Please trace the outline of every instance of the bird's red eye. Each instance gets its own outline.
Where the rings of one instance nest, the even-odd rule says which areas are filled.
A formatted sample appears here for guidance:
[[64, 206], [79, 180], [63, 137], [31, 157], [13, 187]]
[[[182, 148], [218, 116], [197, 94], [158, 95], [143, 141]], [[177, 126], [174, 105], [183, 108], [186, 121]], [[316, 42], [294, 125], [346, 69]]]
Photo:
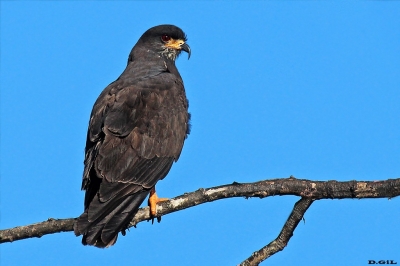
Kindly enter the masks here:
[[164, 42], [168, 42], [171, 38], [170, 36], [164, 34], [164, 35], [161, 36], [162, 41]]

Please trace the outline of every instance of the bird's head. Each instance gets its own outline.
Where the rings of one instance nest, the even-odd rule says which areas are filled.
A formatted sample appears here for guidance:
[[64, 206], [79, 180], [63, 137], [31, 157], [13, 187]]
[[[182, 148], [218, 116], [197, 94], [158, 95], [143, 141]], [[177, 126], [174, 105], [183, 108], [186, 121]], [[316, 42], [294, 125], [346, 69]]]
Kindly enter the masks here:
[[189, 45], [186, 43], [187, 39], [185, 33], [179, 28], [173, 25], [160, 25], [149, 29], [143, 34], [139, 40], [137, 45], [142, 45], [150, 50], [157, 52], [161, 56], [167, 59], [174, 61], [179, 55], [183, 51], [188, 52], [188, 58], [190, 58], [191, 52]]

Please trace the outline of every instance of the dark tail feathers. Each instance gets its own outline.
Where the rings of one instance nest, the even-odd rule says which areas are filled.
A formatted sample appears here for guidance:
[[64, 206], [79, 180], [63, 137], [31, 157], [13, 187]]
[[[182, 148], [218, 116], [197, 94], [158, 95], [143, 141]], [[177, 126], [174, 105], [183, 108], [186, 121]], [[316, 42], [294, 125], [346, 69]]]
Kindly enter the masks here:
[[[104, 210], [104, 213], [100, 217], [93, 221], [89, 221], [88, 214], [89, 207], [85, 211], [75, 222], [74, 227], [75, 236], [83, 235], [82, 242], [83, 245], [92, 245], [101, 248], [109, 247], [115, 244], [118, 236], [118, 233], [126, 229], [142, 203], [149, 193], [149, 190], [143, 190], [127, 196], [115, 203], [112, 209]], [[93, 199], [96, 200], [97, 196]]]

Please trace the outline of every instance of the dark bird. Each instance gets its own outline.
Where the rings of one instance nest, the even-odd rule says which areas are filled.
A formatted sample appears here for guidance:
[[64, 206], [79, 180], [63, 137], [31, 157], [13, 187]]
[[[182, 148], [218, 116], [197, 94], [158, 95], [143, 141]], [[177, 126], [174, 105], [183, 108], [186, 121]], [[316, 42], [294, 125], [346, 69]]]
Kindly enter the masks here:
[[155, 184], [167, 175], [173, 163], [177, 161], [190, 128], [189, 121], [188, 104], [182, 79], [175, 65], [175, 60], [183, 50], [190, 56], [190, 48], [186, 43], [186, 36], [180, 28], [172, 25], [161, 25], [149, 29], [140, 38], [130, 53], [127, 66], [118, 79], [106, 87], [95, 102], [91, 113], [86, 142], [82, 190], [86, 190], [84, 204], [84, 213], [75, 221], [74, 230], [76, 235], [83, 235], [82, 241], [83, 245], [93, 245], [97, 247], [108, 247], [115, 244], [119, 231], [125, 236], [125, 231], [144, 200], [150, 193], [149, 202], [152, 217], [156, 216], [156, 203], [167, 199], [159, 199], [155, 192]]

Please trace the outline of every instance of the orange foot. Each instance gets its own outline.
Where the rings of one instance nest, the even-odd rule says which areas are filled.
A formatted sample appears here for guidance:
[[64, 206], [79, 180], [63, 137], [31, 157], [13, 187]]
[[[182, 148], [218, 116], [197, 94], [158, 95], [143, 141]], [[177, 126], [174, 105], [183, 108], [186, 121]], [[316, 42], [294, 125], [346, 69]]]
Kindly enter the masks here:
[[[156, 217], [157, 215], [157, 203], [169, 200], [168, 198], [158, 198], [157, 194], [156, 193], [155, 187], [153, 187], [150, 192], [150, 195], [148, 200], [148, 204], [150, 208], [150, 213], [151, 217]], [[157, 218], [158, 220], [160, 219], [158, 218]]]

